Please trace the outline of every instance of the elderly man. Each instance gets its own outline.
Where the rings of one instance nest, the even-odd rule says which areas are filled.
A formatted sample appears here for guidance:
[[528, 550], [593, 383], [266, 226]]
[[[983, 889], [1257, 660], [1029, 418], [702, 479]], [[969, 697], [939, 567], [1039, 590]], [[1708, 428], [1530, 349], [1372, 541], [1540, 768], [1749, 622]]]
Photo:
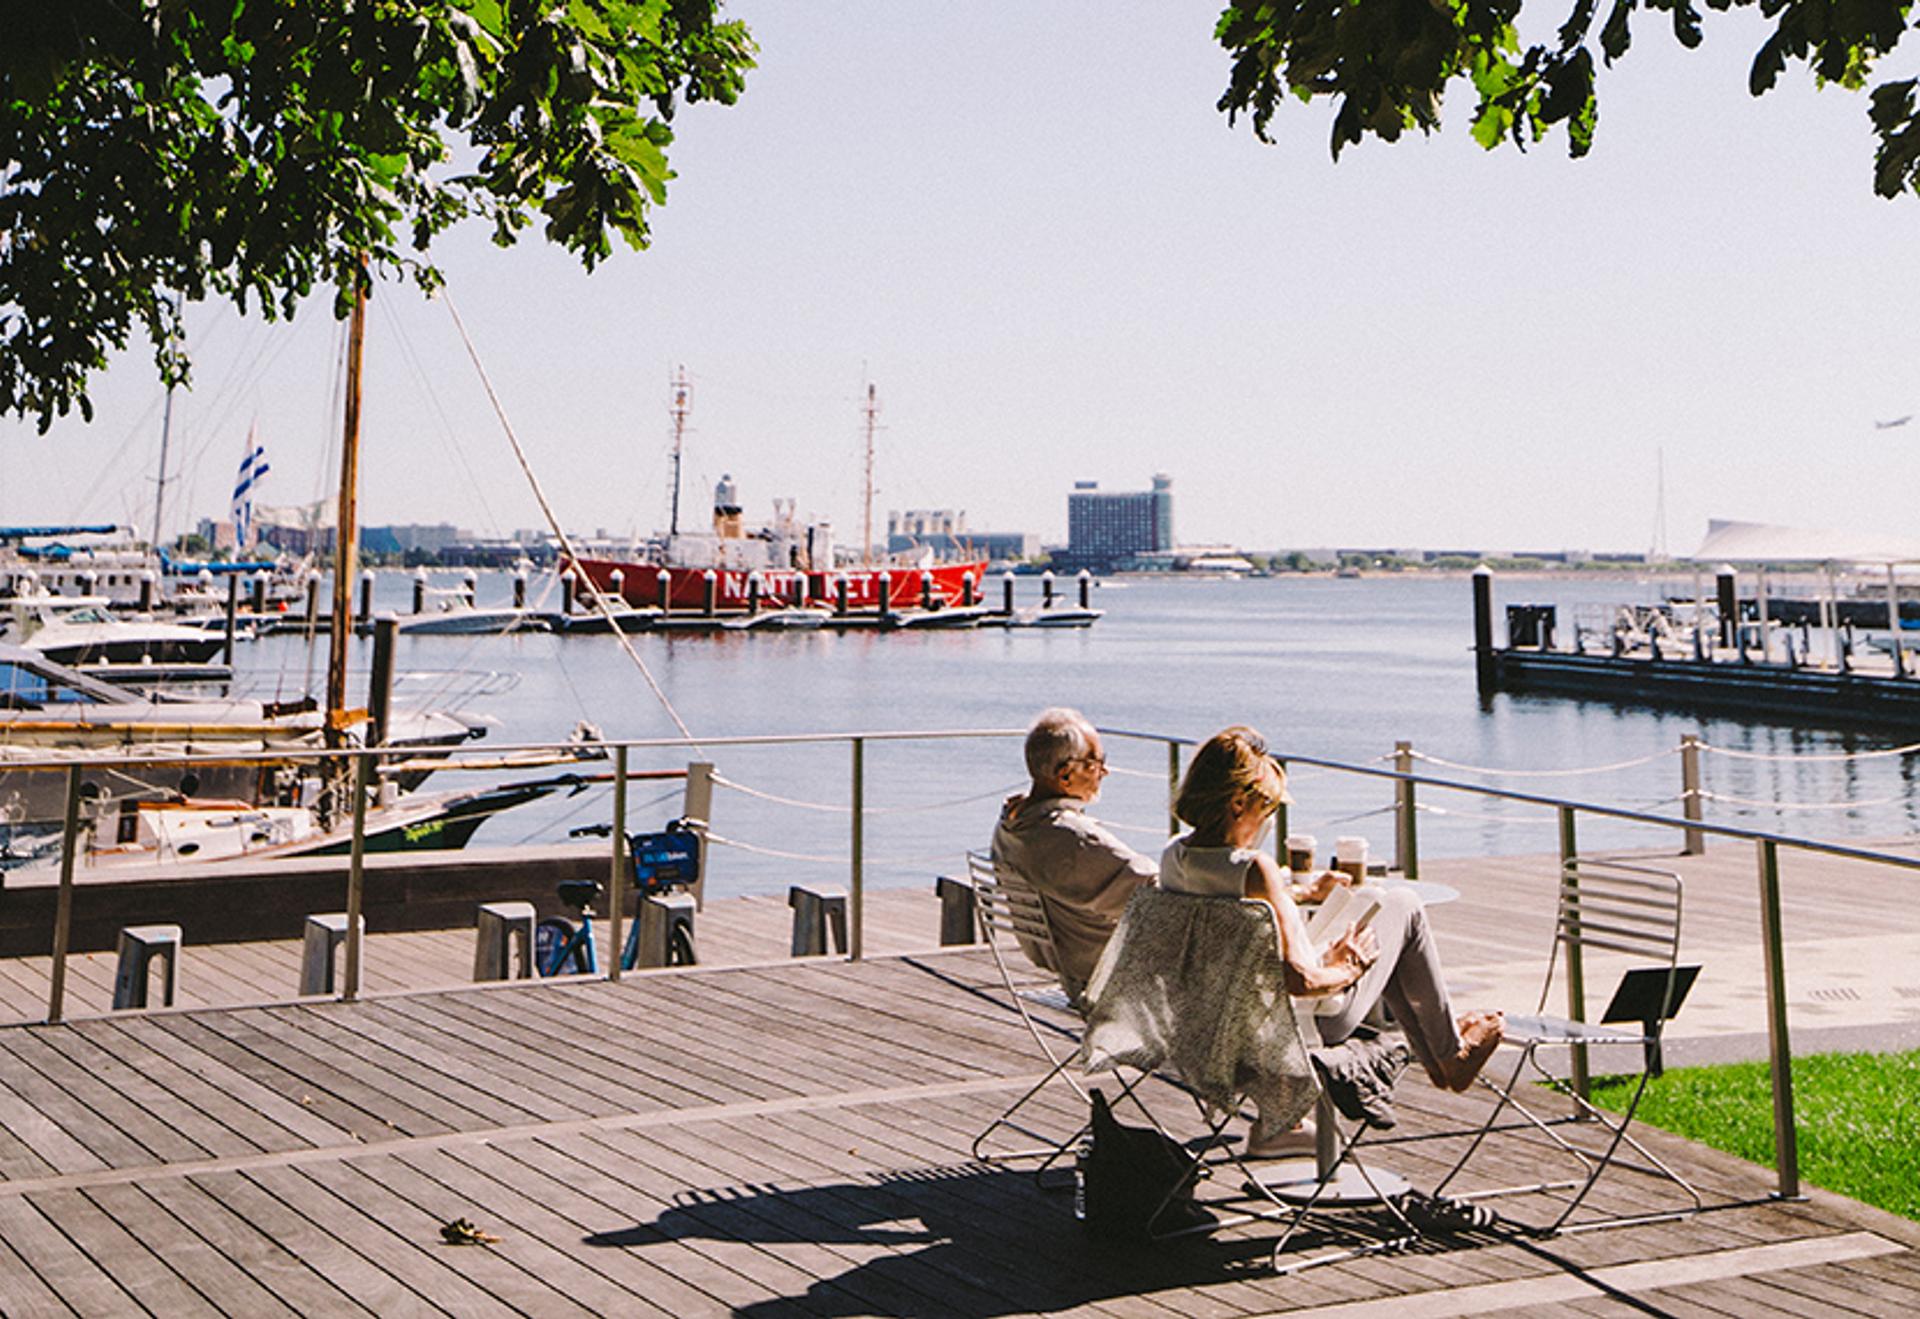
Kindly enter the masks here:
[[1021, 876], [1040, 893], [1052, 930], [1059, 965], [1048, 965], [1034, 947], [1024, 949], [1035, 962], [1058, 973], [1068, 994], [1080, 996], [1132, 893], [1158, 875], [1158, 863], [1135, 852], [1084, 812], [1097, 797], [1108, 770], [1100, 736], [1083, 715], [1072, 709], [1057, 708], [1044, 711], [1029, 729], [1024, 754], [1032, 785], [1026, 793], [1007, 799], [993, 837], [993, 861]]

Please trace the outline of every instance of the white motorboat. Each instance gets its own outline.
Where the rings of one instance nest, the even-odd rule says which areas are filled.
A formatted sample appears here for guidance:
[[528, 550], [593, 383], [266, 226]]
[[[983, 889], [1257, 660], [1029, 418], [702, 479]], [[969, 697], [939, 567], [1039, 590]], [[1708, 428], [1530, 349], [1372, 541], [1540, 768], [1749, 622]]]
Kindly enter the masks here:
[[154, 620], [151, 616], [119, 617], [110, 612], [105, 596], [63, 597], [41, 593], [15, 596], [8, 603], [5, 639], [39, 652], [58, 663], [77, 666], [91, 664], [202, 664], [212, 659], [225, 645], [222, 635]]
[[397, 619], [399, 633], [410, 635], [496, 635], [524, 631], [552, 631], [550, 616], [543, 612], [519, 608], [480, 608], [450, 602], [439, 609], [410, 615], [401, 615]]

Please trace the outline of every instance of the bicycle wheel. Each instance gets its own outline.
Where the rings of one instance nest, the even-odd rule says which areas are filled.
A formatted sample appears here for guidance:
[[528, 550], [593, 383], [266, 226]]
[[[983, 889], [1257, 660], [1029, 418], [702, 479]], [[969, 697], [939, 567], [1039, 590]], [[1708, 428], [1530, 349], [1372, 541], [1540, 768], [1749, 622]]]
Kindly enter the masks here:
[[690, 930], [686, 926], [676, 924], [670, 931], [667, 964], [671, 966], [691, 966], [697, 964]]
[[563, 918], [552, 917], [539, 921], [535, 928], [534, 953], [536, 967], [540, 976], [552, 976], [570, 970], [586, 970], [583, 946], [572, 946], [576, 931], [575, 924]]

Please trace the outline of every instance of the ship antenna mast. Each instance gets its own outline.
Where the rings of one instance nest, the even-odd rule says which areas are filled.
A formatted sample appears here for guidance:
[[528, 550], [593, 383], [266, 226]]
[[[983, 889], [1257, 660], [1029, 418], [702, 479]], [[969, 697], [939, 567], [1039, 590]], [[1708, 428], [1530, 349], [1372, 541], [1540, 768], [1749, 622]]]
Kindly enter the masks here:
[[673, 421], [672, 475], [670, 534], [677, 535], [680, 501], [683, 440], [686, 419], [690, 408], [690, 389], [684, 366], [679, 366], [673, 380], [673, 399], [671, 413]]
[[875, 385], [869, 382], [864, 410], [865, 424], [865, 454], [864, 473], [862, 559], [863, 565], [871, 566], [873, 493], [874, 489], [874, 439], [878, 406]]

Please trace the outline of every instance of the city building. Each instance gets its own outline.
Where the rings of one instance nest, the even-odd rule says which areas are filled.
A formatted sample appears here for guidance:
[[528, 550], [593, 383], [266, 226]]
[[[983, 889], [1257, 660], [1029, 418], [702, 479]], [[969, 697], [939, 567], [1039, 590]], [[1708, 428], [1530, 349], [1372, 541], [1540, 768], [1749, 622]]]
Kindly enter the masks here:
[[968, 531], [964, 510], [936, 509], [924, 510], [889, 511], [886, 548], [889, 554], [909, 553], [921, 549], [930, 549], [935, 557], [942, 560], [983, 556], [993, 562], [1021, 562], [1035, 557], [1040, 551], [1039, 537], [1033, 533]]
[[1081, 569], [1110, 571], [1121, 559], [1170, 551], [1175, 549], [1171, 481], [1167, 474], [1155, 474], [1149, 491], [1102, 492], [1094, 481], [1077, 481], [1068, 501], [1069, 544], [1058, 565], [1072, 572]]

